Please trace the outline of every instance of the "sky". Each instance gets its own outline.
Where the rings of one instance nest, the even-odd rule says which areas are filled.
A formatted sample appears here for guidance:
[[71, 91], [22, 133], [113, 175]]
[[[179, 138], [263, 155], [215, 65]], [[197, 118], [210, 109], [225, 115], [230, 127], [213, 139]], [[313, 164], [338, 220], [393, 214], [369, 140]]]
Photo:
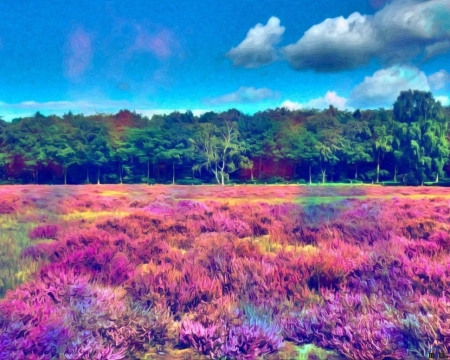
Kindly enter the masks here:
[[149, 116], [174, 111], [192, 110], [195, 115], [210, 111], [224, 111], [233, 108], [249, 114], [270, 108], [283, 107], [290, 109], [335, 107], [350, 110], [392, 106], [400, 91], [411, 89], [430, 91], [444, 105], [450, 105], [450, 0], [314, 0], [283, 1], [267, 0], [146, 0], [124, 1], [50, 0], [16, 1], [0, 0], [0, 115], [4, 120], [33, 115], [37, 110], [46, 115], [71, 112], [84, 114], [113, 113], [125, 108]]

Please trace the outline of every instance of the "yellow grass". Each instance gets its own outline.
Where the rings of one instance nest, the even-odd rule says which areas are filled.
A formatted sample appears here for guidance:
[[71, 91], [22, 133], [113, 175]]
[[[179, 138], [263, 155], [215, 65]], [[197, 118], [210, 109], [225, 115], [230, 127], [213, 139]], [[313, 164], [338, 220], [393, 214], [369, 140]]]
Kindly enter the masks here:
[[74, 211], [73, 213], [65, 215], [60, 215], [60, 218], [66, 221], [81, 219], [81, 218], [86, 219], [96, 219], [100, 217], [107, 216], [115, 216], [122, 217], [126, 216], [130, 214], [130, 212], [126, 211], [120, 211], [117, 210], [113, 211], [83, 211], [85, 212]]
[[106, 190], [99, 193], [99, 195], [104, 196], [116, 196], [127, 195], [127, 193], [125, 192], [116, 191], [112, 190]]

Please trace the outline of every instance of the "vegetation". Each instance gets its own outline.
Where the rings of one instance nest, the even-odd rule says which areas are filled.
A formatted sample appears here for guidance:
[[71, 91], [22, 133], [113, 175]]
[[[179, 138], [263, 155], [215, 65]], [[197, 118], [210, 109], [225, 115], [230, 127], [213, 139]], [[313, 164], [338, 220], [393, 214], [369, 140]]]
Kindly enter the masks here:
[[0, 179], [1, 183], [72, 184], [95, 183], [219, 183], [250, 181], [270, 182], [276, 178], [280, 181], [333, 182], [351, 179], [366, 181], [399, 180], [403, 183], [422, 184], [426, 181], [438, 181], [445, 173], [445, 166], [449, 159], [448, 125], [450, 110], [434, 100], [431, 93], [416, 91], [405, 91], [400, 94], [392, 110], [340, 111], [332, 107], [320, 112], [315, 110], [289, 111], [285, 109], [268, 110], [249, 116], [233, 110], [218, 114], [210, 112], [198, 117], [189, 112], [183, 114], [178, 112], [149, 119], [123, 109], [115, 115], [99, 114], [91, 116], [67, 114], [62, 117], [52, 116], [46, 117], [37, 112], [33, 117], [15, 119], [10, 123], [0, 120]]
[[365, 359], [370, 360], [419, 359], [434, 345], [447, 349], [450, 345], [449, 299], [450, 295], [449, 208], [450, 189], [422, 187], [256, 187], [103, 185], [57, 187], [29, 185], [0, 187], [0, 271], [0, 359], [7, 359], [226, 359]]

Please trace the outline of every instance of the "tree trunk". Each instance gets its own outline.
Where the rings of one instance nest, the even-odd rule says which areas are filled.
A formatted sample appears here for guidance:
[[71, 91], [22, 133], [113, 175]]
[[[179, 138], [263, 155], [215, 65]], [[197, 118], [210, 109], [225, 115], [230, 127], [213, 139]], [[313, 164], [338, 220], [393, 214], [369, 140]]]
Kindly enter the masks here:
[[326, 169], [322, 169], [324, 170], [321, 170], [322, 174], [322, 183], [325, 183], [326, 175]]
[[376, 182], [379, 183], [379, 179], [380, 165], [380, 160], [378, 156], [377, 167], [377, 171]]
[[252, 164], [251, 171], [251, 181], [254, 181], [253, 170], [253, 166]]
[[258, 179], [262, 178], [261, 177], [261, 171], [262, 161], [262, 157], [260, 156], [259, 160], [259, 164]]
[[40, 183], [38, 182], [38, 178], [39, 172], [38, 174], [38, 169], [36, 169], [36, 184]]
[[358, 166], [356, 163], [355, 174], [355, 179], [357, 179], [358, 175]]
[[147, 179], [151, 178], [150, 177], [150, 162], [148, 159], [147, 164]]
[[397, 182], [397, 165], [395, 165], [394, 172], [394, 182]]
[[101, 184], [100, 183], [100, 170], [98, 165], [98, 171], [97, 172], [98, 178], [97, 185]]
[[175, 185], [175, 169], [174, 160], [173, 163], [173, 167], [172, 165], [173, 171], [173, 178], [172, 185]]
[[221, 176], [221, 185], [224, 186], [224, 172], [222, 171], [220, 172]]
[[218, 172], [217, 163], [215, 165], [215, 170], [216, 168], [215, 172], [213, 171], [215, 175], [217, 183], [220, 184], [220, 181], [218, 176]]
[[160, 175], [160, 167], [158, 162], [157, 167], [157, 180], [159, 183]]
[[437, 173], [436, 176], [436, 181], [434, 182], [438, 183], [439, 179], [439, 173]]
[[64, 185], [67, 185], [67, 168], [64, 172]]
[[310, 164], [309, 169], [309, 184], [312, 184], [312, 168]]
[[122, 165], [123, 164], [119, 163], [119, 170], [120, 184], [123, 184], [122, 171]]
[[285, 180], [285, 176], [286, 166], [286, 162], [285, 162], [283, 167], [283, 171], [282, 175], [283, 181]]

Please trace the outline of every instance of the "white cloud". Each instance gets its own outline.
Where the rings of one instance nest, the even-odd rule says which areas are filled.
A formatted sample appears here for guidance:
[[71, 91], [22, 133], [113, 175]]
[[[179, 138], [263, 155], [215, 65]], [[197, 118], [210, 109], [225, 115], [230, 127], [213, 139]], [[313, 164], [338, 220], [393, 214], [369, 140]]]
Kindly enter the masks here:
[[323, 97], [316, 98], [309, 101], [305, 103], [301, 103], [289, 100], [284, 101], [280, 106], [290, 110], [295, 110], [312, 108], [317, 109], [323, 109], [327, 108], [331, 105], [338, 109], [343, 110], [348, 109], [347, 103], [347, 99], [343, 97], [338, 96], [336, 92], [332, 91], [328, 91]]
[[317, 71], [336, 71], [354, 68], [369, 63], [372, 58], [379, 58], [387, 64], [406, 62], [421, 54], [426, 58], [450, 51], [450, 0], [399, 0], [392, 2], [373, 15], [362, 15], [356, 12], [352, 14], [347, 18], [341, 17], [326, 20], [308, 29], [297, 43], [286, 46], [281, 50], [294, 69], [313, 69]]
[[450, 74], [446, 71], [442, 69], [442, 70], [439, 71], [429, 76], [428, 77], [428, 81], [432, 90], [438, 90], [446, 86], [447, 83], [450, 83]]
[[403, 66], [394, 66], [389, 68], [377, 71], [371, 76], [365, 77], [364, 81], [355, 87], [351, 93], [349, 99], [349, 105], [356, 107], [370, 108], [379, 107], [390, 107], [395, 101], [401, 91], [412, 89], [413, 90], [430, 91], [430, 86], [427, 78], [425, 74], [415, 67]]
[[94, 100], [90, 101], [82, 100], [77, 100], [75, 101], [50, 101], [46, 102], [26, 101], [18, 103], [0, 103], [0, 110], [6, 119], [12, 119], [18, 117], [25, 117], [30, 116], [39, 111], [40, 112], [45, 115], [62, 115], [70, 111], [73, 113], [82, 113], [85, 115], [89, 115], [97, 113], [114, 113], [125, 108], [130, 108], [131, 104], [127, 101], [101, 100]]
[[304, 108], [304, 105], [298, 102], [293, 101], [289, 100], [285, 100], [281, 105], [282, 108], [285, 108], [292, 111], [293, 110], [299, 110]]
[[[122, 109], [127, 109], [151, 118], [154, 115], [170, 114], [175, 111], [185, 113], [188, 109], [159, 109], [151, 108], [151, 104], [140, 103], [140, 107], [136, 107], [130, 102], [126, 101], [104, 100], [87, 101], [83, 100], [77, 100], [75, 101], [50, 101], [46, 102], [26, 101], [18, 103], [9, 103], [0, 102], [0, 110], [2, 117], [6, 120], [11, 120], [14, 118], [31, 116], [38, 111], [47, 116], [52, 115], [62, 115], [70, 111], [75, 114], [83, 113], [85, 115], [92, 115], [98, 113], [116, 113]], [[191, 110], [195, 116], [199, 116], [208, 111], [203, 109], [195, 109]]]
[[246, 37], [237, 47], [234, 47], [225, 55], [233, 61], [234, 65], [249, 68], [254, 68], [269, 64], [277, 59], [276, 51], [274, 46], [280, 42], [285, 29], [283, 26], [280, 26], [280, 20], [275, 17], [271, 17], [265, 25], [259, 23], [253, 28], [249, 30]]
[[[165, 115], [169, 114], [173, 112], [177, 112], [184, 113], [190, 109], [135, 109], [136, 113], [141, 114], [150, 118], [151, 119], [153, 115]], [[194, 109], [192, 110], [191, 110], [194, 116], [200, 116], [209, 111], [211, 110], [199, 109]]]
[[266, 88], [244, 87], [240, 87], [237, 91], [214, 98], [204, 100], [207, 105], [218, 105], [230, 103], [254, 103], [269, 99], [277, 98], [279, 97], [279, 93]]
[[435, 100], [440, 102], [443, 106], [450, 106], [450, 100], [449, 96], [437, 96], [436, 95]]
[[339, 70], [353, 67], [367, 63], [382, 47], [382, 42], [378, 40], [376, 31], [372, 25], [371, 17], [365, 16], [356, 12], [350, 15], [348, 19], [341, 17], [333, 19], [327, 19], [323, 22], [310, 28], [297, 43], [284, 47], [283, 52], [293, 68], [297, 69], [312, 68], [319, 71]]

